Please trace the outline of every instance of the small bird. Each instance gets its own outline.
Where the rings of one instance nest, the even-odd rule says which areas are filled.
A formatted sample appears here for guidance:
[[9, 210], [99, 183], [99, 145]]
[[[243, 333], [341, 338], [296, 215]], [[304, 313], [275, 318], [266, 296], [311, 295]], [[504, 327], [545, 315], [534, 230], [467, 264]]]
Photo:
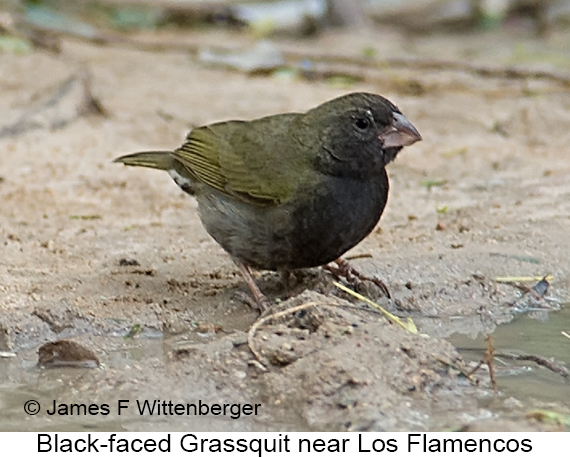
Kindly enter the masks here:
[[255, 283], [249, 268], [285, 272], [324, 265], [337, 259], [369, 234], [378, 222], [387, 202], [389, 183], [385, 166], [393, 160], [402, 148], [421, 140], [420, 134], [395, 105], [382, 96], [368, 93], [352, 93], [326, 102], [304, 113], [284, 113], [247, 121], [229, 121], [203, 126], [190, 131], [183, 145], [173, 151], [140, 152], [119, 157], [115, 161], [131, 166], [139, 166], [165, 170], [183, 191], [196, 197], [201, 220], [206, 230], [234, 260], [250, 289], [260, 310], [267, 308], [268, 301]]

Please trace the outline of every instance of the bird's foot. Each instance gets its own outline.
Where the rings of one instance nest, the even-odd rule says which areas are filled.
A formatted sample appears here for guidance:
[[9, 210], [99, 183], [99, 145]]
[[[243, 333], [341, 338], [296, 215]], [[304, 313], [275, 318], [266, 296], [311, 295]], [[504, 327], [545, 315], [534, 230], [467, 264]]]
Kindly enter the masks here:
[[339, 258], [334, 261], [334, 265], [330, 263], [322, 267], [327, 270], [337, 279], [344, 278], [352, 285], [357, 286], [362, 281], [367, 281], [372, 283], [377, 286], [384, 295], [389, 299], [391, 299], [391, 295], [385, 283], [379, 278], [375, 276], [369, 276], [362, 273], [352, 266], [348, 261], [341, 258]]
[[269, 300], [263, 294], [263, 298], [261, 298], [261, 302], [256, 299], [249, 294], [241, 291], [237, 291], [232, 294], [235, 296], [235, 299], [242, 302], [254, 310], [259, 311], [261, 315], [270, 305]]
[[241, 262], [234, 260], [240, 271], [253, 296], [253, 300], [248, 296], [244, 294], [240, 294], [241, 298], [246, 303], [254, 309], [258, 310], [262, 313], [270, 306], [270, 302], [268, 298], [263, 294], [257, 285], [247, 265], [246, 265]]

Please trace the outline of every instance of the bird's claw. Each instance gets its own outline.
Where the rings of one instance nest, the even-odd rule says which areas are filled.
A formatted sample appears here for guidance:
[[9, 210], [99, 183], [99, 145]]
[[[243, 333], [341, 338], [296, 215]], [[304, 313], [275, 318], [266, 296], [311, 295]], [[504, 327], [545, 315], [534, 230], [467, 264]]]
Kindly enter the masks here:
[[391, 299], [391, 295], [385, 283], [379, 278], [375, 276], [369, 276], [360, 272], [347, 261], [341, 258], [337, 258], [334, 262], [335, 265], [329, 263], [322, 268], [328, 271], [337, 278], [344, 278], [352, 285], [356, 286], [363, 281], [367, 281], [372, 283], [377, 286], [384, 295], [389, 299]]
[[236, 291], [234, 294], [236, 298], [240, 301], [244, 303], [251, 308], [258, 311], [262, 314], [270, 305], [269, 301], [265, 295], [255, 298], [251, 296], [246, 292]]

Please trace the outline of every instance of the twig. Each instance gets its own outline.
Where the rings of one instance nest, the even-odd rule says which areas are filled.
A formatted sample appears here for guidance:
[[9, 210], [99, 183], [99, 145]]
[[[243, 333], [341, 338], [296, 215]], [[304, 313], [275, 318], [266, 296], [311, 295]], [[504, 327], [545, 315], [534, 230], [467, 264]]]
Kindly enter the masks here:
[[489, 369], [489, 373], [492, 387], [494, 392], [497, 392], [497, 385], [495, 377], [494, 364], [493, 366], [494, 358], [494, 350], [493, 343], [491, 335], [487, 335], [485, 339], [487, 344], [487, 348], [485, 354], [485, 361]]
[[500, 357], [518, 361], [531, 361], [536, 363], [537, 365], [542, 366], [560, 375], [567, 380], [570, 379], [570, 374], [568, 370], [560, 364], [552, 360], [547, 359], [547, 358], [531, 354], [522, 354], [500, 353], [496, 353], [494, 357]]
[[336, 287], [366, 303], [381, 312], [389, 319], [411, 333], [416, 334], [420, 334], [412, 319], [408, 317], [405, 322], [401, 319], [388, 311], [376, 303], [360, 294], [335, 281], [332, 282]]
[[[447, 360], [446, 360], [439, 356], [435, 355], [433, 355], [436, 360], [444, 365], [457, 371], [466, 378], [473, 384], [475, 384], [478, 382], [471, 376], [478, 367], [475, 370], [467, 371], [461, 367]], [[479, 366], [483, 363], [481, 362], [480, 362]]]
[[471, 376], [477, 371], [480, 369], [484, 362], [483, 360], [480, 360], [476, 366], [473, 369], [468, 372], [469, 376]]
[[516, 282], [510, 283], [515, 287], [522, 291], [523, 295], [528, 294], [532, 295], [536, 300], [542, 300], [547, 292], [549, 287], [549, 283], [547, 279], [551, 276], [546, 275], [541, 279], [532, 287], [530, 287], [524, 284], [517, 284]]
[[313, 302], [304, 303], [300, 305], [285, 309], [285, 310], [276, 312], [272, 314], [260, 317], [249, 329], [247, 339], [249, 348], [256, 358], [263, 370], [267, 370], [266, 365], [263, 361], [263, 357], [254, 346], [254, 337], [258, 328], [268, 322], [295, 312], [312, 307], [316, 307], [349, 308], [356, 310], [361, 310], [361, 308], [349, 303], [348, 304], [331, 302], [318, 301], [311, 301]]
[[532, 282], [544, 280], [551, 281], [555, 279], [551, 274], [546, 276], [521, 276], [519, 277], [515, 276], [497, 277], [493, 278], [495, 282], [504, 283], [527, 282]]
[[259, 362], [264, 368], [266, 371], [266, 365], [263, 361], [263, 356], [254, 348], [254, 337], [256, 332], [259, 327], [268, 322], [295, 312], [315, 306], [337, 306], [332, 303], [316, 302], [308, 302], [285, 310], [274, 313], [264, 317], [260, 317], [251, 327], [249, 330], [247, 339], [249, 348]]
[[529, 294], [534, 298], [537, 300], [541, 300], [542, 298], [534, 289], [523, 284], [512, 283], [513, 286], [521, 291], [523, 296], [527, 294]]

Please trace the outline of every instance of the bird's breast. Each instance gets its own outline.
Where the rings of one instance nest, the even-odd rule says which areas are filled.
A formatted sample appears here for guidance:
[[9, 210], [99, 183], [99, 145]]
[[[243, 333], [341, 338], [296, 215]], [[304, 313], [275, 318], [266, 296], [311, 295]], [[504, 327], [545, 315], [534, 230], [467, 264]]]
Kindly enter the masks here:
[[325, 264], [339, 257], [369, 234], [378, 222], [387, 201], [388, 183], [386, 174], [384, 169], [375, 179], [361, 180], [329, 177], [318, 185], [300, 190], [288, 201], [279, 205], [268, 207], [256, 206], [214, 191], [200, 193], [198, 200], [202, 221], [208, 233], [232, 256], [256, 268], [271, 270], [287, 270], [313, 267]]
[[290, 260], [296, 269], [321, 265], [336, 259], [357, 244], [371, 232], [378, 222], [386, 204], [388, 192], [388, 181], [383, 169], [381, 175], [375, 179], [361, 180], [341, 178], [332, 178], [323, 184], [324, 189], [320, 189], [318, 195], [308, 200], [307, 204], [299, 206], [292, 214], [292, 218], [296, 227], [294, 243], [294, 249], [296, 256]]

